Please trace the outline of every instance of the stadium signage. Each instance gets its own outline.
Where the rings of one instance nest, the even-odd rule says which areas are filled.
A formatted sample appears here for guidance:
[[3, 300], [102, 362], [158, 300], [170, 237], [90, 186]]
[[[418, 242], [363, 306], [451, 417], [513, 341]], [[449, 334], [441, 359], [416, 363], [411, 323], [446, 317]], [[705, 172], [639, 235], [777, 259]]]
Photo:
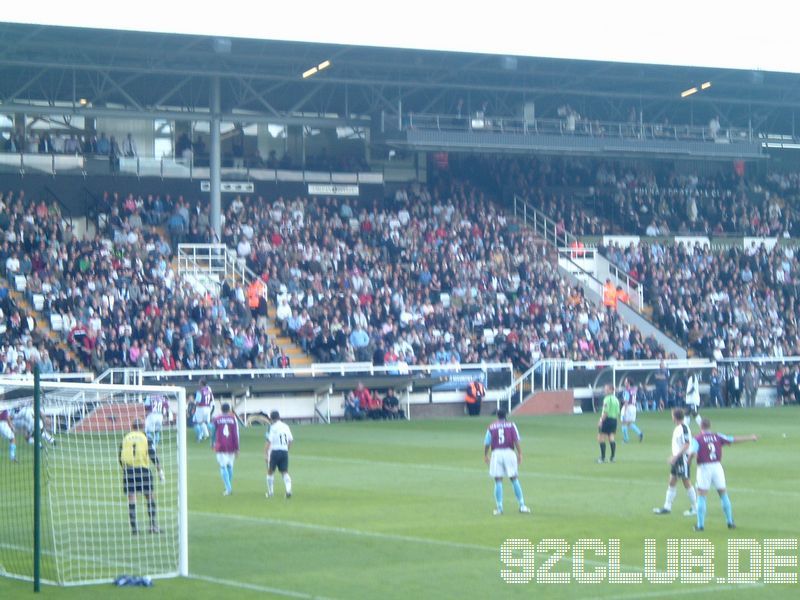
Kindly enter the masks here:
[[463, 370], [461, 371], [436, 371], [432, 372], [432, 377], [442, 377], [447, 380], [442, 383], [438, 384], [432, 388], [435, 391], [444, 391], [465, 390], [472, 381], [478, 381], [487, 386], [487, 375], [485, 371], [479, 370]]
[[743, 240], [743, 249], [753, 251], [759, 249], [763, 245], [766, 251], [769, 252], [777, 245], [777, 238], [773, 237], [769, 238], [765, 237], [745, 237]]
[[355, 197], [359, 196], [359, 186], [356, 184], [316, 184], [308, 183], [308, 191], [309, 195], [340, 196], [344, 196]]
[[[220, 192], [225, 193], [255, 193], [254, 183], [250, 182], [246, 182], [226, 181], [220, 183]], [[200, 181], [201, 191], [204, 192], [211, 192], [211, 184], [209, 180]]]
[[[798, 584], [798, 538], [754, 540], [734, 537], [726, 541], [727, 558], [725, 574], [715, 569], [715, 545], [711, 540], [698, 538], [680, 539], [669, 538], [660, 546], [656, 539], [645, 539], [643, 545], [643, 566], [637, 567], [620, 564], [621, 546], [619, 539], [580, 539], [572, 543], [562, 539], [542, 539], [537, 544], [528, 539], [506, 539], [500, 547], [501, 577], [506, 583], [523, 584], [532, 582], [558, 584], [576, 583], [651, 584], [772, 584]], [[663, 564], [658, 564], [658, 554], [664, 557]]]

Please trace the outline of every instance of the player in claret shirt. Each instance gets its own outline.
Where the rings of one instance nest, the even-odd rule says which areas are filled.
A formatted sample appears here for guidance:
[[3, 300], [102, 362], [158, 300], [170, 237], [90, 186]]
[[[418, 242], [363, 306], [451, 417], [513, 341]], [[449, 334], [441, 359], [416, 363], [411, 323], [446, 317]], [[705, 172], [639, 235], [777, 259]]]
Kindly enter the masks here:
[[506, 420], [506, 413], [505, 409], [498, 409], [497, 414], [497, 420], [490, 425], [486, 432], [484, 442], [484, 458], [489, 467], [490, 476], [494, 478], [495, 483], [494, 493], [496, 505], [493, 515], [503, 515], [503, 490], [502, 483], [503, 477], [507, 477], [511, 480], [515, 495], [519, 503], [519, 512], [524, 513], [532, 512], [525, 504], [522, 489], [518, 479], [518, 466], [521, 462], [522, 458], [519, 433], [515, 424]]
[[16, 462], [16, 440], [14, 427], [11, 418], [9, 410], [2, 410], [0, 413], [0, 436], [8, 440], [9, 442], [9, 456], [11, 462]]
[[696, 485], [698, 494], [696, 531], [703, 531], [706, 512], [706, 495], [712, 484], [718, 492], [729, 529], [735, 529], [731, 503], [726, 491], [726, 483], [724, 471], [721, 464], [722, 456], [722, 446], [745, 441], [757, 441], [757, 436], [733, 437], [710, 431], [711, 424], [709, 419], [703, 418], [701, 424], [701, 433], [692, 440], [690, 452], [697, 456], [697, 481]]
[[168, 417], [169, 411], [169, 403], [165, 396], [158, 394], [154, 394], [146, 397], [144, 401], [145, 415], [145, 434], [156, 448], [160, 441], [164, 420]]
[[225, 488], [223, 495], [228, 496], [232, 494], [232, 482], [234, 461], [239, 452], [239, 445], [238, 424], [236, 416], [232, 412], [228, 403], [222, 403], [222, 413], [213, 418], [215, 437], [214, 449], [216, 453], [221, 475]]

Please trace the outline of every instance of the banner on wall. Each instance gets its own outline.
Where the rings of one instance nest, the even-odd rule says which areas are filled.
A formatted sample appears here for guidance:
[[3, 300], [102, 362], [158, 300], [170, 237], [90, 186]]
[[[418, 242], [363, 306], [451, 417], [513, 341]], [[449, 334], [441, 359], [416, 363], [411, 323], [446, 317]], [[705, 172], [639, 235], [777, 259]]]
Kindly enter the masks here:
[[311, 195], [336, 196], [344, 196], [355, 197], [359, 196], [359, 186], [355, 184], [314, 184], [308, 183], [308, 194]]
[[[255, 192], [254, 183], [245, 181], [241, 182], [229, 181], [224, 181], [220, 183], [220, 189], [221, 193], [240, 193], [251, 194]], [[209, 180], [200, 181], [201, 191], [204, 192], [210, 192], [211, 188], [211, 184]]]
[[465, 370], [457, 372], [447, 371], [432, 372], [432, 377], [443, 377], [447, 380], [433, 387], [433, 391], [448, 391], [465, 390], [470, 382], [477, 380], [487, 386], [487, 377], [486, 372], [479, 370]]

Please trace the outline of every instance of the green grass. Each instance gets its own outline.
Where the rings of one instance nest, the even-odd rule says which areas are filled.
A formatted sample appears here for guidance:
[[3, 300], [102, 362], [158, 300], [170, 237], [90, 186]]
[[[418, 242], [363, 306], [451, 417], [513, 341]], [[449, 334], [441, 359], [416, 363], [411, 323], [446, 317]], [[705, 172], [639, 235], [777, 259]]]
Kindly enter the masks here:
[[[618, 463], [597, 465], [596, 415], [519, 418], [524, 450], [521, 479], [532, 515], [517, 514], [511, 486], [505, 486], [506, 515], [493, 518], [492, 484], [482, 460], [482, 439], [488, 419], [470, 419], [293, 426], [296, 441], [290, 457], [295, 496], [285, 501], [281, 479], [276, 478], [276, 498], [264, 499], [263, 428], [243, 430], [243, 451], [236, 465], [233, 497], [224, 497], [213, 453], [203, 444], [189, 443], [190, 578], [157, 581], [154, 590], [113, 588], [109, 585], [74, 588], [44, 588], [47, 595], [56, 598], [162, 597], [196, 599], [228, 597], [425, 598], [528, 598], [543, 594], [549, 598], [624, 598], [716, 595], [735, 598], [795, 598], [800, 585], [661, 584], [577, 584], [557, 585], [535, 582], [513, 586], [502, 581], [499, 549], [505, 539], [564, 539], [570, 544], [581, 538], [620, 539], [623, 570], [642, 570], [644, 539], [656, 538], [662, 570], [667, 538], [704, 538], [715, 547], [716, 576], [725, 576], [728, 539], [800, 538], [798, 458], [800, 434], [797, 408], [707, 411], [717, 430], [736, 435], [758, 433], [760, 441], [726, 448], [724, 462], [738, 530], [727, 530], [716, 493], [709, 496], [706, 530], [701, 536], [692, 531], [693, 521], [680, 515], [689, 503], [680, 489], [672, 516], [654, 516], [650, 510], [664, 502], [672, 426], [668, 413], [639, 415], [645, 443], [618, 444]], [[0, 599], [29, 596], [31, 584], [0, 578]], [[564, 559], [552, 571], [571, 573], [572, 562]], [[589, 553], [590, 571], [607, 558]], [[536, 555], [537, 569], [547, 555]], [[779, 571], [800, 571], [797, 565]], [[0, 523], [0, 536], [9, 529]]]

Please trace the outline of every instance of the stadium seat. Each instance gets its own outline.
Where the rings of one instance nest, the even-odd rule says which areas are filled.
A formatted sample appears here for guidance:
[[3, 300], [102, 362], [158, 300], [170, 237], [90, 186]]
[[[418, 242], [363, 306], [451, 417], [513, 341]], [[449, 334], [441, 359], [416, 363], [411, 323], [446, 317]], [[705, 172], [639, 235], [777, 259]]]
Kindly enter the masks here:
[[50, 316], [50, 326], [52, 331], [59, 332], [63, 330], [63, 319], [61, 315], [57, 313], [52, 313]]

